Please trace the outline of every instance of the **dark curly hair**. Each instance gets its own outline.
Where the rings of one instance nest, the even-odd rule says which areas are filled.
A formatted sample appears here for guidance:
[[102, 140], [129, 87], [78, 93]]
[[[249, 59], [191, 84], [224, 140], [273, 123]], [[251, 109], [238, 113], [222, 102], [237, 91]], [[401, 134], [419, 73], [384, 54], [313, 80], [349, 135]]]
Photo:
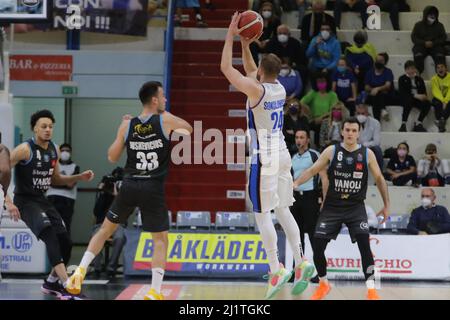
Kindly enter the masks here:
[[36, 124], [40, 118], [50, 118], [52, 121], [52, 123], [55, 123], [55, 119], [52, 113], [48, 110], [40, 110], [36, 112], [31, 116], [30, 124], [31, 126], [31, 130], [33, 130]]

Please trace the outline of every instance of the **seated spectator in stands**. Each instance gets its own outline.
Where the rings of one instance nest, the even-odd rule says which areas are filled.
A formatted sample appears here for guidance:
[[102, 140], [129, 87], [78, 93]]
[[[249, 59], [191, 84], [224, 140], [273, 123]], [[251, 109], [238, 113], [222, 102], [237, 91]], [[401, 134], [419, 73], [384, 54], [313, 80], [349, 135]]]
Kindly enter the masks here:
[[381, 171], [383, 168], [383, 154], [382, 150], [380, 146], [381, 142], [381, 129], [380, 122], [374, 118], [369, 115], [368, 106], [364, 104], [358, 104], [355, 111], [355, 115], [361, 125], [360, 135], [359, 139], [359, 143], [366, 147], [370, 148], [374, 153], [376, 157], [379, 166]]
[[305, 45], [309, 45], [313, 37], [320, 33], [322, 24], [326, 23], [331, 26], [331, 29], [335, 35], [336, 33], [336, 28], [335, 23], [333, 17], [325, 13], [325, 0], [312, 0], [312, 13], [305, 15], [302, 22], [301, 28], [301, 39]]
[[342, 101], [349, 112], [350, 116], [354, 116], [355, 110], [355, 103], [357, 96], [357, 86], [356, 79], [351, 70], [347, 67], [347, 63], [345, 58], [341, 57], [338, 62], [337, 69], [332, 78], [332, 88], [336, 93], [340, 101]]
[[282, 15], [282, 9], [279, 0], [253, 0], [252, 9], [253, 11], [260, 12], [261, 9], [264, 2], [270, 2], [272, 5], [273, 10], [274, 14], [278, 17], [281, 17]]
[[199, 0], [175, 0], [177, 1], [176, 6], [176, 13], [174, 21], [176, 26], [182, 25], [181, 24], [181, 19], [182, 9], [185, 8], [191, 8], [194, 10], [195, 14], [196, 23], [197, 27], [201, 27], [205, 28], [209, 26], [207, 24], [204, 20], [201, 13], [200, 5]]
[[367, 5], [365, 0], [335, 0], [334, 15], [336, 26], [337, 28], [341, 28], [340, 21], [341, 23], [341, 13], [350, 11], [353, 12], [357, 12], [360, 14], [362, 22], [362, 28], [365, 28], [367, 25]]
[[366, 0], [366, 2], [370, 3], [374, 3], [380, 7], [381, 11], [388, 12], [389, 12], [390, 16], [391, 23], [394, 30], [400, 30], [399, 22], [400, 2], [402, 1], [396, 0]]
[[423, 12], [423, 19], [415, 24], [414, 28], [411, 34], [411, 39], [414, 44], [413, 49], [414, 60], [418, 69], [419, 73], [423, 73], [424, 69], [424, 61], [427, 56], [431, 55], [436, 65], [437, 63], [445, 63], [445, 43], [447, 39], [447, 35], [443, 24], [438, 20], [439, 14], [438, 8], [434, 6], [427, 6]]
[[286, 91], [286, 98], [289, 99], [295, 98], [299, 98], [303, 90], [303, 86], [302, 79], [298, 71], [293, 69], [290, 62], [288, 58], [284, 58], [282, 61], [280, 72], [278, 77], [278, 81], [282, 84]]
[[356, 32], [353, 38], [354, 44], [349, 47], [345, 48], [345, 56], [347, 60], [348, 65], [353, 71], [356, 77], [358, 82], [357, 91], [358, 93], [363, 91], [365, 87], [365, 77], [368, 72], [373, 69], [374, 62], [376, 59], [376, 50], [372, 43], [368, 43], [368, 36], [366, 31], [362, 30]]
[[304, 115], [303, 108], [300, 107], [300, 102], [296, 99], [289, 99], [287, 102], [288, 109], [284, 116], [283, 127], [283, 132], [285, 139], [286, 144], [291, 156], [297, 152], [297, 148], [295, 140], [295, 132], [298, 130], [303, 130], [309, 132], [309, 122], [308, 118]]
[[425, 151], [425, 156], [419, 160], [418, 164], [417, 171], [419, 182], [424, 186], [445, 186], [446, 180], [450, 183], [450, 172], [448, 160], [440, 159], [437, 154], [437, 148], [435, 144], [427, 144]]
[[405, 142], [401, 142], [397, 147], [397, 151], [391, 158], [387, 166], [386, 175], [386, 179], [393, 182], [394, 186], [404, 186], [411, 181], [413, 186], [417, 186], [417, 178], [416, 163], [413, 157], [409, 153], [409, 145]]
[[308, 62], [306, 56], [306, 49], [300, 42], [300, 41], [292, 37], [290, 31], [289, 27], [286, 25], [280, 25], [277, 29], [277, 33], [268, 43], [266, 47], [266, 53], [272, 53], [276, 55], [281, 59], [285, 58], [289, 58], [292, 64], [292, 68], [299, 71], [302, 78], [303, 85], [306, 83], [308, 72]]
[[343, 103], [339, 101], [332, 108], [331, 112], [331, 116], [329, 117], [329, 121], [324, 121], [322, 124], [319, 143], [320, 145], [320, 149], [324, 150], [327, 146], [342, 142], [342, 138], [341, 133], [343, 120], [347, 118], [348, 114], [345, 107]]
[[298, 8], [298, 24], [297, 28], [300, 29], [302, 28], [303, 19], [307, 10], [310, 9], [311, 5], [311, 1], [309, 0], [296, 0], [296, 1]]
[[421, 206], [413, 210], [407, 227], [407, 233], [415, 235], [426, 235], [437, 234], [450, 233], [450, 216], [448, 210], [443, 206], [436, 204], [436, 196], [434, 190], [431, 188], [424, 188], [421, 192]]
[[310, 128], [314, 133], [314, 143], [317, 148], [319, 145], [319, 139], [320, 129], [323, 121], [328, 121], [332, 107], [338, 102], [338, 99], [336, 93], [332, 91], [327, 74], [321, 73], [316, 76], [312, 84], [312, 90], [300, 100], [302, 106], [309, 110], [311, 117]]
[[341, 55], [341, 47], [340, 43], [332, 32], [330, 25], [324, 22], [321, 27], [321, 31], [310, 43], [306, 52], [307, 58], [311, 59], [310, 65], [310, 69], [314, 72], [323, 72], [332, 75], [336, 70], [338, 61]]
[[435, 111], [435, 115], [438, 127], [440, 132], [446, 132], [446, 125], [447, 121], [450, 116], [450, 74], [445, 63], [440, 63], [436, 65], [436, 70], [437, 74], [431, 78], [432, 93], [433, 95], [432, 104]]
[[385, 107], [393, 100], [394, 86], [394, 79], [392, 70], [386, 67], [389, 60], [389, 57], [387, 53], [381, 53], [377, 55], [375, 64], [373, 69], [368, 72], [365, 77], [365, 89], [368, 95], [367, 103], [372, 105], [374, 117], [380, 121], [381, 117], [386, 121], [389, 121], [389, 114]]
[[417, 70], [414, 62], [410, 60], [404, 64], [405, 74], [400, 77], [398, 83], [400, 99], [403, 105], [402, 124], [398, 132], [407, 132], [406, 124], [410, 113], [413, 107], [415, 107], [420, 110], [420, 113], [417, 121], [414, 126], [413, 131], [418, 132], [427, 132], [422, 123], [425, 118], [428, 114], [431, 108], [431, 104], [427, 96], [427, 92], [424, 80], [417, 74]]
[[250, 48], [254, 61], [259, 65], [259, 53], [266, 53], [266, 47], [271, 38], [277, 35], [276, 34], [278, 26], [281, 24], [280, 19], [274, 12], [273, 6], [272, 2], [268, 1], [264, 1], [261, 6], [259, 11], [263, 19], [264, 26], [262, 34], [259, 39], [256, 40], [250, 44]]

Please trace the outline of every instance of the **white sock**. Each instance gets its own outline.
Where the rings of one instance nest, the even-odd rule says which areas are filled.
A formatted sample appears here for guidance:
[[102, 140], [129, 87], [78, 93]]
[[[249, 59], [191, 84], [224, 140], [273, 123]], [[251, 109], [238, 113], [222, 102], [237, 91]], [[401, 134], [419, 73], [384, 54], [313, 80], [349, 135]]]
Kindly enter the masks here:
[[265, 212], [263, 213], [255, 213], [255, 219], [258, 226], [259, 230], [269, 263], [271, 273], [274, 274], [280, 269], [280, 265], [278, 257], [277, 236], [275, 228], [272, 221], [270, 212]]
[[367, 280], [366, 283], [367, 289], [375, 289], [375, 281], [373, 280]]
[[161, 268], [152, 268], [152, 279], [151, 288], [155, 290], [158, 294], [161, 292], [161, 288], [164, 275], [164, 270]]
[[50, 273], [47, 279], [47, 282], [54, 283], [55, 283], [60, 279], [57, 277], [55, 277]]
[[95, 256], [92, 252], [88, 251], [87, 250], [84, 254], [80, 264], [79, 267], [81, 267], [86, 270], [87, 270], [89, 266], [95, 257]]
[[293, 252], [295, 263], [296, 266], [300, 265], [303, 261], [303, 251], [301, 243], [300, 234], [299, 228], [297, 224], [288, 207], [275, 208], [275, 213], [279, 222], [281, 225], [286, 235], [288, 241]]
[[322, 282], [328, 283], [328, 281], [327, 276], [323, 276], [325, 277], [319, 277], [319, 280]]

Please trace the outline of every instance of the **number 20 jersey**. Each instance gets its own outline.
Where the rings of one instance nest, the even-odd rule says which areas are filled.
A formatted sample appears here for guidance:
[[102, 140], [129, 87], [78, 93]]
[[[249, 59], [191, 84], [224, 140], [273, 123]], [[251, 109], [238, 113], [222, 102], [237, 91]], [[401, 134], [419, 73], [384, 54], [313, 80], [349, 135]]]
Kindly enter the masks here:
[[286, 92], [283, 86], [277, 81], [277, 83], [262, 83], [264, 90], [263, 95], [258, 103], [253, 106], [247, 100], [248, 126], [250, 137], [250, 145], [252, 150], [262, 151], [277, 152], [286, 149], [286, 146], [282, 130], [284, 118], [284, 112], [283, 110], [286, 98]]
[[170, 143], [169, 138], [163, 130], [162, 121], [162, 116], [159, 114], [152, 114], [146, 119], [142, 119], [138, 117], [131, 119], [125, 142], [127, 153], [127, 160], [125, 168], [125, 172], [126, 176], [130, 176], [136, 178], [163, 178], [166, 176], [170, 159]]

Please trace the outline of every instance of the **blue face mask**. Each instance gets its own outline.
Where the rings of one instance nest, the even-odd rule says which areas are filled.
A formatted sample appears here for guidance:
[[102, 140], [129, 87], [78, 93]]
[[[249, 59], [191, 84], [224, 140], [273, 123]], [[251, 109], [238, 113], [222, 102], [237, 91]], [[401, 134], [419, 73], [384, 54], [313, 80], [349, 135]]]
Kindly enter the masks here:
[[338, 72], [343, 73], [347, 70], [346, 67], [338, 66], [337, 68]]

